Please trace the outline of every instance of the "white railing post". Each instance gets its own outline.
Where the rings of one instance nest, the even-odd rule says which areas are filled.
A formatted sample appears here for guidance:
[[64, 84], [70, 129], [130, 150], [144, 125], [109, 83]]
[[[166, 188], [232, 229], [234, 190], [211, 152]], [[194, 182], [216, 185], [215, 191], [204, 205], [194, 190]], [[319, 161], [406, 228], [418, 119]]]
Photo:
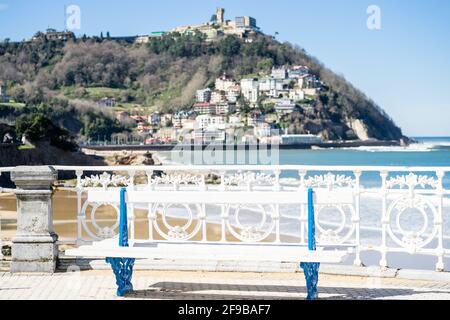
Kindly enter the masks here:
[[[228, 217], [228, 212], [227, 214], [228, 209], [223, 203], [221, 206], [221, 242], [226, 242], [226, 225]], [[221, 180], [220, 189], [221, 193], [226, 191], [226, 185], [225, 180], [226, 172], [221, 170], [220, 174]]]
[[438, 190], [437, 190], [439, 198], [438, 211], [438, 221], [435, 222], [438, 228], [438, 247], [437, 249], [438, 261], [436, 265], [436, 271], [441, 272], [445, 271], [444, 260], [443, 262], [444, 256], [444, 248], [443, 239], [444, 235], [443, 222], [443, 204], [444, 190], [443, 185], [444, 171], [437, 171], [438, 185]]
[[[301, 244], [305, 244], [306, 243], [305, 234], [306, 227], [308, 219], [307, 218], [306, 210], [306, 206], [302, 204], [301, 206], [300, 219], [300, 240]], [[299, 171], [300, 183], [299, 189], [301, 195], [306, 189], [305, 182], [305, 178], [307, 173], [306, 171]]]
[[[272, 218], [275, 220], [276, 236], [275, 242], [277, 243], [281, 243], [281, 238], [280, 221], [281, 217], [280, 210], [280, 205], [276, 203], [275, 208], [275, 212]], [[281, 189], [280, 180], [281, 170], [278, 169], [274, 171], [275, 177], [275, 182], [274, 191], [278, 193]]]
[[382, 179], [382, 187], [381, 191], [382, 197], [382, 241], [380, 249], [381, 256], [380, 263], [380, 268], [387, 268], [388, 264], [387, 263], [387, 228], [389, 223], [390, 223], [389, 219], [387, 215], [387, 186], [386, 184], [388, 175], [388, 171], [380, 171], [380, 175]]
[[221, 242], [226, 242], [226, 232], [227, 224], [229, 217], [229, 206], [222, 205], [221, 210]]
[[[130, 226], [130, 239], [131, 241], [135, 241], [135, 211], [134, 204], [129, 204], [130, 214], [128, 214], [128, 222]], [[135, 177], [136, 173], [133, 169], [132, 171], [129, 171], [130, 185], [131, 190], [135, 191]]]
[[[148, 205], [148, 213], [147, 218], [148, 222], [148, 226], [149, 240], [154, 240], [153, 230], [152, 213], [153, 209], [153, 205], [154, 204], [150, 203]], [[147, 181], [147, 190], [151, 191], [153, 187], [152, 181], [153, 171], [149, 170], [151, 171], [146, 171]]]
[[354, 265], [357, 266], [362, 266], [362, 263], [360, 255], [361, 254], [361, 250], [360, 227], [360, 198], [361, 192], [360, 187], [361, 189], [360, 181], [361, 175], [361, 171], [355, 171], [354, 174], [356, 180], [355, 191], [355, 215], [352, 219], [352, 223], [354, 224], [355, 230], [356, 251], [355, 256]]
[[[207, 242], [207, 219], [206, 206], [205, 204], [201, 204], [201, 208], [200, 217], [202, 225], [202, 240], [203, 242]], [[204, 173], [202, 173], [201, 176], [201, 183], [200, 188], [202, 193], [203, 192], [207, 197], [206, 193], [207, 189], [206, 182], [206, 178]]]
[[83, 239], [82, 230], [83, 229], [82, 222], [83, 218], [82, 205], [82, 197], [83, 189], [81, 181], [83, 175], [83, 171], [82, 170], [78, 170], [76, 171], [77, 181], [76, 189], [77, 197], [77, 239], [76, 241], [77, 245], [81, 245], [83, 243]]

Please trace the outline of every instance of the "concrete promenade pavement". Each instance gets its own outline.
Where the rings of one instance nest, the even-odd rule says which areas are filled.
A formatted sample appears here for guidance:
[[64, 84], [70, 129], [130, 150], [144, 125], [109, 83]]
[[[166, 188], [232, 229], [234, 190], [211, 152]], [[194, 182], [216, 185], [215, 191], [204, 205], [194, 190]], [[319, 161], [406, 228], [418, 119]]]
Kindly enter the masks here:
[[[268, 299], [272, 300], [285, 299], [306, 299], [305, 281], [302, 273], [248, 273], [202, 272], [155, 271], [135, 271], [133, 279], [135, 292], [124, 298], [115, 297], [115, 280], [111, 271], [104, 271], [91, 271], [56, 273], [52, 275], [20, 274], [0, 273], [0, 300], [109, 300], [138, 299], [161, 300], [167, 299], [176, 300], [198, 300], [202, 299], [227, 300]], [[383, 299], [406, 300], [450, 300], [450, 281], [440, 281], [409, 280], [393, 278], [375, 278], [352, 276], [336, 276], [324, 274], [320, 276], [319, 287], [319, 299], [348, 300], [366, 300]]]

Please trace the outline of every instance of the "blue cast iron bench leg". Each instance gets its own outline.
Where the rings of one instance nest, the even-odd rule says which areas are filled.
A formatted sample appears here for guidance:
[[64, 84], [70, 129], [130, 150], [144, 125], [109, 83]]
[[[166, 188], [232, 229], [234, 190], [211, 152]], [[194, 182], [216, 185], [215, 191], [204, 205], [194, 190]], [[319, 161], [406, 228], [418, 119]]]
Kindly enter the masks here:
[[[307, 300], [316, 300], [318, 297], [318, 287], [319, 273], [320, 263], [311, 262], [307, 263], [301, 262], [300, 265], [304, 272], [307, 286]], [[314, 201], [313, 196], [314, 194], [312, 189], [308, 189], [308, 248], [311, 252], [316, 250], [315, 229], [315, 221], [313, 201]]]
[[[135, 259], [129, 258], [106, 258], [107, 263], [111, 264], [112, 269], [116, 278], [116, 283], [118, 287], [117, 292], [117, 296], [122, 297], [129, 293], [133, 292], [132, 278]], [[125, 196], [126, 196], [126, 189], [122, 188], [120, 195], [120, 213], [119, 236], [119, 247], [128, 247], [128, 227], [127, 208]]]

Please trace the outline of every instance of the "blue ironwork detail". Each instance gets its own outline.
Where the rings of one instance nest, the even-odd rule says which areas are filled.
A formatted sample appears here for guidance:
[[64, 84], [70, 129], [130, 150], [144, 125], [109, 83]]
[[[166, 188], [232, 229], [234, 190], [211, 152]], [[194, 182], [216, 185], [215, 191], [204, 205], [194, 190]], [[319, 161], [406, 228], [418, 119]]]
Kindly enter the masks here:
[[[129, 258], [106, 258], [107, 263], [111, 264], [114, 273], [116, 278], [116, 283], [118, 287], [117, 292], [117, 296], [123, 296], [133, 291], [132, 278], [135, 259]], [[127, 214], [126, 193], [126, 189], [122, 188], [120, 192], [120, 211], [119, 238], [119, 247], [129, 247], [128, 238], [128, 219]]]
[[[301, 262], [300, 266], [304, 271], [307, 287], [307, 294], [308, 292], [307, 300], [314, 300], [318, 298], [318, 289], [317, 291], [320, 263], [305, 263]], [[312, 187], [308, 191], [308, 249], [311, 251], [315, 251], [316, 249], [315, 226], [314, 205], [314, 193]]]
[[116, 278], [116, 283], [118, 287], [117, 292], [117, 296], [122, 297], [129, 293], [133, 292], [132, 278], [135, 259], [127, 258], [107, 258], [106, 261], [107, 263], [111, 264], [114, 273]]

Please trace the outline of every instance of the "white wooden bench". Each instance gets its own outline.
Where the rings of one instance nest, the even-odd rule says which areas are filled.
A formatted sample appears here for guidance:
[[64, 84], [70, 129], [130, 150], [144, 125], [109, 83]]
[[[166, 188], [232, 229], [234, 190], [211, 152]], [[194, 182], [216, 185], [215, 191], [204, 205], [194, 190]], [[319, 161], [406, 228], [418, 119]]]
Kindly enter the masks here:
[[[90, 191], [89, 195], [90, 201], [104, 203], [120, 197], [120, 215], [119, 238], [96, 242], [90, 245], [66, 251], [67, 256], [94, 258], [106, 258], [111, 265], [116, 277], [118, 287], [117, 295], [122, 296], [133, 291], [131, 280], [135, 259], [188, 259], [192, 260], [209, 258], [221, 261], [289, 262], [293, 261], [299, 262], [304, 271], [307, 285], [308, 299], [317, 299], [318, 274], [320, 263], [341, 263], [347, 254], [348, 250], [326, 250], [322, 248], [316, 248], [315, 233], [314, 205], [339, 204], [352, 204], [354, 200], [352, 190], [330, 190], [321, 189], [316, 191], [310, 190], [289, 192], [285, 191], [240, 191], [236, 192], [206, 191], [136, 191], [123, 189], [119, 191]], [[128, 227], [127, 206], [141, 204], [170, 204], [177, 203], [182, 204], [223, 205], [270, 205], [299, 204], [308, 206], [308, 247], [295, 244], [271, 243], [252, 243], [210, 242], [206, 241], [194, 242], [168, 241], [129, 241], [128, 234]]]

